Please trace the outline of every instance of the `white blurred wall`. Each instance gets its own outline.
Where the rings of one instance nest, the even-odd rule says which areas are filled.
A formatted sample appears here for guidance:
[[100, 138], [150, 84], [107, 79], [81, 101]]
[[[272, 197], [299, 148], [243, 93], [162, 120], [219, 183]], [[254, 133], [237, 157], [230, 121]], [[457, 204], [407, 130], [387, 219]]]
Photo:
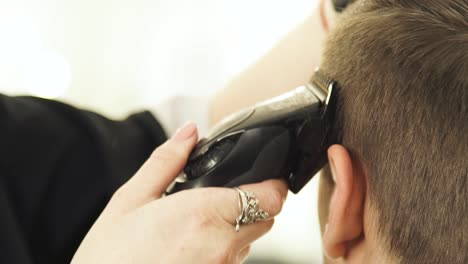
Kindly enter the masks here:
[[[234, 75], [263, 54], [288, 31], [312, 13], [318, 0], [198, 0], [5, 0], [0, 0], [0, 92], [10, 94], [31, 94], [59, 99], [100, 112], [111, 117], [122, 117], [130, 111], [152, 106], [173, 95], [208, 95], [220, 88]], [[291, 195], [272, 232], [256, 244], [251, 252], [255, 255], [284, 256], [291, 263], [319, 263], [321, 249], [316, 212], [316, 193], [317, 183], [315, 179], [299, 196]]]

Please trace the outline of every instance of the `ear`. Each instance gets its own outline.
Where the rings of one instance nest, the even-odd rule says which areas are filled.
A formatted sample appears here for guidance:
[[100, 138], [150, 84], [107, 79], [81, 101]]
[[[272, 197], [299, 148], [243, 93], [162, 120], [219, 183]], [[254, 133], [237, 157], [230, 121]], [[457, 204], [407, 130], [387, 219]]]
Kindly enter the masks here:
[[365, 176], [358, 161], [353, 162], [351, 155], [342, 145], [333, 145], [328, 151], [329, 164], [335, 185], [330, 201], [329, 208], [328, 222], [323, 235], [324, 250], [329, 257], [334, 259], [346, 256], [352, 246], [357, 240], [362, 239], [363, 227], [363, 211], [366, 186]]

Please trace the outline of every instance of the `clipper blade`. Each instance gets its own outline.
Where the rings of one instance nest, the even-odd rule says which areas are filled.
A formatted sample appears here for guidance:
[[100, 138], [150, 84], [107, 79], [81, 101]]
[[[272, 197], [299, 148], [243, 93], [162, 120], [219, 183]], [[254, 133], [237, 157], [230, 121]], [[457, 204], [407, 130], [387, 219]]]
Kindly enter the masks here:
[[330, 78], [325, 75], [318, 69], [319, 70], [316, 70], [306, 87], [314, 93], [320, 101], [326, 105], [328, 105], [330, 98], [335, 82], [334, 80]]

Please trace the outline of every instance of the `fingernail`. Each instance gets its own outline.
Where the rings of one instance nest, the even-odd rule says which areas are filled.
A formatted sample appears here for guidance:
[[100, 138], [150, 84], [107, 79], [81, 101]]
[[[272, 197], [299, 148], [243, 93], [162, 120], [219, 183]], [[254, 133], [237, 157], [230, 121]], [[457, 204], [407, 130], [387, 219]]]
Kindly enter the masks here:
[[195, 123], [191, 122], [189, 122], [177, 130], [173, 137], [176, 141], [177, 140], [181, 141], [186, 140], [194, 136], [195, 133], [197, 128]]
[[324, 232], [324, 234], [328, 233], [329, 226], [328, 223], [325, 225]]

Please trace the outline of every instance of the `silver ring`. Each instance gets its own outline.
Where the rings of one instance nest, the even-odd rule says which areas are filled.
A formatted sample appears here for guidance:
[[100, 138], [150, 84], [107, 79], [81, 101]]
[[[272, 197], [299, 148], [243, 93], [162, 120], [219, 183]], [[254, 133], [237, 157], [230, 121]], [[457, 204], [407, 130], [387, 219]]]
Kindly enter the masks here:
[[234, 189], [238, 191], [239, 199], [239, 204], [241, 211], [240, 215], [236, 219], [236, 227], [235, 225], [236, 232], [239, 232], [240, 226], [242, 224], [250, 224], [258, 221], [265, 220], [269, 215], [268, 213], [260, 209], [258, 200], [252, 192], [246, 192], [236, 186]]

